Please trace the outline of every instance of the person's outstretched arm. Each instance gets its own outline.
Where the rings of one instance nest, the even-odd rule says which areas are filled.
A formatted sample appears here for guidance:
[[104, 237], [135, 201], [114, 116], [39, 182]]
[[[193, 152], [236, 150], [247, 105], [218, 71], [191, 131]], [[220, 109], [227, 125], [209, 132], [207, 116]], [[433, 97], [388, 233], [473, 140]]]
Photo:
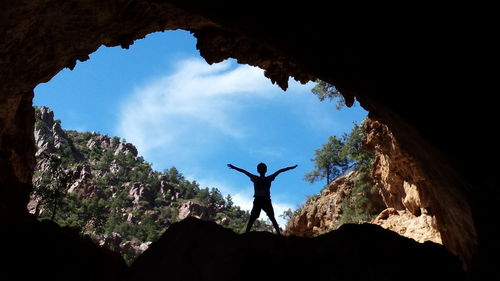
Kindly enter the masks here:
[[246, 175], [251, 178], [255, 176], [254, 175], [243, 169], [237, 167], [231, 164], [227, 164], [227, 166], [231, 169], [233, 169], [240, 172], [245, 174]]
[[292, 169], [294, 169], [299, 165], [293, 165], [295, 166], [291, 166], [289, 167], [283, 168], [277, 171], [273, 174], [270, 177], [274, 178], [273, 179], [281, 173]]

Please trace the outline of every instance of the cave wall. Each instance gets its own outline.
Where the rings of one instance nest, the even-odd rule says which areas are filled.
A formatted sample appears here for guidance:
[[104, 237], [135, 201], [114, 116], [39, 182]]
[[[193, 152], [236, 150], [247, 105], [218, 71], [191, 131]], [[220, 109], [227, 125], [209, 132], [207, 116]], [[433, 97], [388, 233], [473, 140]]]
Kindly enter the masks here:
[[[368, 119], [363, 125], [366, 137], [364, 145], [365, 149], [375, 152], [375, 158], [372, 169], [372, 176], [387, 208], [372, 222], [400, 233], [401, 235], [421, 241], [429, 240], [445, 245], [450, 251], [468, 261], [473, 260], [476, 253], [472, 250], [477, 247], [477, 235], [472, 218], [470, 207], [465, 197], [456, 197], [448, 192], [454, 189], [453, 185], [459, 183], [452, 172], [436, 163], [433, 169], [443, 169], [438, 171], [426, 169], [407, 152], [402, 150], [398, 142], [387, 126], [377, 121]], [[468, 247], [472, 244], [476, 247]]]
[[[495, 271], [494, 249], [499, 246], [495, 238], [497, 233], [490, 221], [499, 197], [498, 186], [493, 166], [486, 165], [491, 157], [491, 147], [496, 147], [492, 129], [496, 106], [488, 101], [492, 75], [482, 70], [482, 63], [490, 63], [493, 46], [489, 41], [490, 17], [485, 16], [473, 22], [464, 20], [464, 16], [479, 12], [469, 7], [460, 8], [418, 7], [407, 9], [400, 7], [358, 7], [352, 10], [314, 2], [281, 5], [256, 1], [245, 3], [143, 0], [26, 0], [0, 4], [0, 157], [0, 210], [5, 214], [22, 210], [26, 204], [34, 158], [32, 139], [33, 113], [29, 107], [35, 86], [50, 79], [65, 67], [73, 68], [77, 60], [84, 60], [102, 45], [127, 47], [151, 32], [176, 29], [190, 30], [197, 39], [197, 48], [209, 64], [233, 57], [240, 62], [264, 68], [266, 76], [285, 89], [290, 76], [302, 82], [318, 78], [335, 84], [351, 105], [355, 96], [370, 113], [370, 117], [387, 125], [401, 146], [425, 171], [433, 185], [434, 198], [442, 202], [445, 214], [441, 219], [453, 224], [461, 223], [450, 219], [446, 214], [455, 212], [473, 223], [461, 226], [469, 233], [477, 234], [456, 250], [472, 271]], [[457, 207], [465, 204], [470, 213], [463, 212]]]

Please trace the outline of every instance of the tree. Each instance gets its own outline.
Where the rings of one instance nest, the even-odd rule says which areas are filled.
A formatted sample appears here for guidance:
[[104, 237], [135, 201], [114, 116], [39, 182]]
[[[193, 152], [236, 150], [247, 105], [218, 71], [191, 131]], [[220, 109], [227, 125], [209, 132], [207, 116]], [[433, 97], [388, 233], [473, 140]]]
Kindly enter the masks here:
[[354, 169], [367, 171], [371, 167], [374, 157], [374, 153], [364, 150], [363, 146], [365, 135], [363, 130], [362, 125], [354, 124], [354, 126], [350, 133], [344, 135], [344, 153], [347, 157], [349, 164], [354, 167]]
[[334, 136], [330, 136], [328, 142], [319, 149], [315, 150], [315, 157], [310, 161], [314, 161], [315, 165], [314, 170], [308, 173], [303, 178], [311, 183], [327, 178], [327, 185], [334, 179], [337, 177], [348, 168], [348, 160], [346, 154], [345, 156], [344, 142], [340, 139]]
[[213, 188], [210, 190], [209, 197], [210, 195], [209, 203], [214, 205], [219, 209], [223, 209], [226, 204], [226, 203], [222, 194], [217, 188]]
[[313, 93], [317, 96], [320, 101], [325, 101], [323, 100], [327, 99], [331, 101], [336, 99], [337, 103], [336, 108], [339, 110], [345, 106], [346, 104], [344, 98], [341, 93], [337, 90], [335, 86], [326, 82], [320, 80], [312, 90]]
[[226, 207], [227, 209], [231, 209], [234, 205], [234, 203], [230, 194], [228, 194], [225, 199], [226, 203]]
[[51, 215], [50, 219], [54, 222], [58, 208], [62, 201], [61, 200], [64, 194], [65, 188], [67, 186], [68, 178], [63, 169], [61, 165], [62, 161], [60, 156], [54, 155], [50, 155], [43, 153], [47, 156], [49, 169], [42, 175], [40, 187], [34, 191], [35, 195], [41, 197], [41, 204], [47, 206], [51, 211]]
[[280, 215], [278, 216], [280, 217], [287, 221], [287, 222], [293, 217], [294, 213], [290, 208], [286, 210]]
[[163, 173], [167, 176], [167, 180], [170, 182], [175, 183], [179, 183], [185, 179], [183, 175], [176, 169], [177, 168], [173, 166], [169, 169], [165, 169]]

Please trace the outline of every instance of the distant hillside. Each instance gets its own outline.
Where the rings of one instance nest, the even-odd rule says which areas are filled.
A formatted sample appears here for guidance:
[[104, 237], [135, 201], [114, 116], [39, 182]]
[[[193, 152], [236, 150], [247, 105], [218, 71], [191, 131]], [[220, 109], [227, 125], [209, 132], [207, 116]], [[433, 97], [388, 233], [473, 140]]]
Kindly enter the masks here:
[[[36, 157], [37, 163], [33, 180], [34, 188], [28, 208], [30, 212], [39, 218], [53, 220], [60, 225], [78, 229], [82, 234], [90, 236], [96, 243], [121, 253], [129, 262], [139, 255], [173, 223], [190, 216], [206, 220], [214, 221], [237, 232], [243, 232], [250, 214], [235, 206], [230, 196], [224, 197], [217, 188], [201, 188], [196, 181], [189, 181], [174, 167], [161, 172], [154, 171], [149, 163], [139, 156], [135, 146], [117, 137], [111, 137], [93, 132], [80, 132], [62, 129], [60, 120], [54, 120], [53, 111], [46, 107], [35, 108], [36, 118], [34, 135], [37, 148]], [[272, 227], [261, 221], [257, 221], [253, 228], [272, 231]]]

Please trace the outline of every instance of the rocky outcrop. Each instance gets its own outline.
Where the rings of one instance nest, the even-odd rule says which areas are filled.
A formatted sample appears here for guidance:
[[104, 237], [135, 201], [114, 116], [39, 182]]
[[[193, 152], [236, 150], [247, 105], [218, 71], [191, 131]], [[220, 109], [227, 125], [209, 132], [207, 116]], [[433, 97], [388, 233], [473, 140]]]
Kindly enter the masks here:
[[[373, 120], [365, 123], [366, 141], [366, 148], [376, 152], [376, 157], [373, 167], [372, 175], [388, 209], [382, 212], [373, 222], [403, 235], [419, 241], [431, 240], [438, 243], [442, 243], [451, 251], [459, 255], [463, 254], [463, 246], [470, 238], [468, 217], [453, 219], [463, 221], [461, 225], [451, 224], [452, 218], [446, 216], [442, 201], [435, 197], [437, 188], [430, 180], [426, 170], [422, 168], [414, 158], [400, 148], [399, 144], [387, 126]], [[462, 212], [467, 211], [467, 207], [462, 205]], [[456, 234], [463, 232], [464, 236], [456, 236]]]
[[[424, 195], [425, 189], [429, 188], [424, 172], [416, 165], [414, 159], [402, 151], [391, 133], [386, 126], [368, 119], [364, 124], [365, 134], [365, 148], [376, 152], [375, 160], [371, 171], [373, 180], [379, 192], [370, 200], [382, 210], [371, 222], [420, 242], [431, 241], [442, 244], [442, 239], [435, 214], [431, 213], [432, 209], [439, 210], [431, 207], [432, 201]], [[292, 217], [287, 226], [286, 234], [309, 237], [335, 229], [341, 224], [340, 218], [343, 212], [342, 203], [351, 193], [359, 172], [352, 172], [335, 180], [319, 194], [308, 200], [300, 211]]]
[[134, 156], [137, 156], [138, 154], [137, 148], [132, 144], [130, 143], [124, 142], [120, 142], [114, 154], [115, 155], [117, 155], [121, 153], [130, 153]]
[[204, 206], [197, 203], [190, 201], [188, 201], [184, 203], [179, 207], [179, 217], [180, 219], [184, 219], [188, 217], [193, 217], [204, 220], [211, 220], [215, 217], [216, 213], [216, 209], [212, 206]]
[[[285, 230], [285, 234], [303, 237], [310, 237], [336, 229], [341, 225], [340, 218], [343, 212], [342, 202], [349, 199], [356, 181], [359, 175], [358, 171], [352, 171], [347, 174], [339, 177], [333, 181], [317, 195], [310, 198], [304, 205], [289, 221]], [[377, 206], [376, 209], [382, 208], [383, 204], [380, 196], [373, 196], [370, 200], [373, 205]]]
[[60, 125], [60, 121], [56, 122], [54, 119], [54, 114], [52, 110], [47, 107], [41, 107], [36, 110], [35, 118], [40, 121], [35, 123], [35, 127], [34, 134], [35, 142], [37, 149], [35, 156], [39, 156], [43, 153], [49, 154], [54, 152], [59, 151], [69, 146], [69, 142], [68, 138], [66, 134], [62, 129]]
[[[150, 209], [150, 203], [154, 201], [156, 192], [149, 184], [137, 182], [126, 182], [118, 186], [110, 183], [105, 186], [98, 186], [98, 182], [113, 175], [117, 177], [121, 173], [125, 173], [124, 169], [129, 169], [134, 167], [125, 167], [113, 159], [109, 166], [102, 165], [100, 159], [88, 159], [80, 149], [116, 156], [130, 154], [137, 158], [137, 150], [132, 143], [119, 142], [119, 138], [113, 138], [93, 132], [88, 134], [89, 140], [82, 143], [83, 147], [78, 147], [61, 127], [60, 121], [54, 121], [54, 112], [46, 107], [40, 107], [35, 110], [36, 120], [34, 134], [37, 147], [36, 155], [38, 160], [35, 169], [37, 174], [33, 179], [35, 190], [48, 183], [41, 178], [49, 176], [53, 178], [51, 167], [53, 159], [58, 159], [62, 161], [73, 161], [69, 167], [62, 167], [62, 177], [66, 179], [62, 192], [75, 194], [78, 198], [89, 200], [97, 197], [108, 201], [115, 196], [119, 190], [126, 189], [132, 201], [129, 207], [123, 211], [128, 223], [140, 223], [141, 217], [134, 213], [134, 210], [145, 210]], [[148, 245], [136, 239], [132, 241], [124, 240], [117, 232], [110, 235], [92, 235], [98, 244], [130, 257], [135, 257], [144, 251]], [[41, 203], [41, 196], [34, 194], [28, 205], [29, 212], [40, 217], [46, 210]], [[155, 212], [146, 214], [158, 221], [159, 217]], [[169, 225], [170, 221], [161, 220], [161, 223]], [[72, 132], [81, 137], [80, 133]]]
[[387, 208], [378, 215], [372, 222], [385, 228], [386, 229], [391, 230], [403, 236], [414, 239], [419, 242], [431, 241], [437, 243], [442, 244], [440, 232], [438, 231], [435, 217], [422, 213], [418, 217], [406, 210], [397, 210], [394, 208]]
[[69, 193], [73, 193], [77, 194], [80, 198], [84, 198], [89, 199], [98, 196], [102, 197], [102, 193], [100, 193], [93, 181], [92, 171], [89, 165], [79, 165], [67, 170], [66, 172], [69, 178], [69, 187], [67, 191]]
[[127, 240], [123, 239], [119, 233], [113, 233], [109, 235], [103, 235], [97, 239], [98, 245], [105, 248], [113, 250], [122, 255], [127, 255], [131, 257], [136, 257], [143, 253], [149, 246], [152, 242], [142, 242], [136, 238], [131, 240]]
[[358, 225], [343, 225], [339, 229], [315, 238], [282, 237], [264, 232], [255, 232], [239, 235], [212, 222], [207, 222], [193, 218], [189, 218], [171, 226], [158, 241], [152, 244], [132, 265], [124, 276], [126, 281], [139, 280], [143, 281], [159, 280], [168, 276], [169, 280], [340, 280], [415, 280], [464, 280], [460, 261], [446, 250], [443, 246], [429, 242], [421, 243], [398, 235], [379, 226], [366, 224]]
[[141, 200], [143, 202], [152, 202], [154, 199], [154, 193], [150, 186], [148, 184], [140, 183], [126, 183], [125, 186], [129, 191], [129, 197], [133, 198], [133, 203], [136, 207], [137, 208], [141, 208], [146, 207], [141, 204]]

